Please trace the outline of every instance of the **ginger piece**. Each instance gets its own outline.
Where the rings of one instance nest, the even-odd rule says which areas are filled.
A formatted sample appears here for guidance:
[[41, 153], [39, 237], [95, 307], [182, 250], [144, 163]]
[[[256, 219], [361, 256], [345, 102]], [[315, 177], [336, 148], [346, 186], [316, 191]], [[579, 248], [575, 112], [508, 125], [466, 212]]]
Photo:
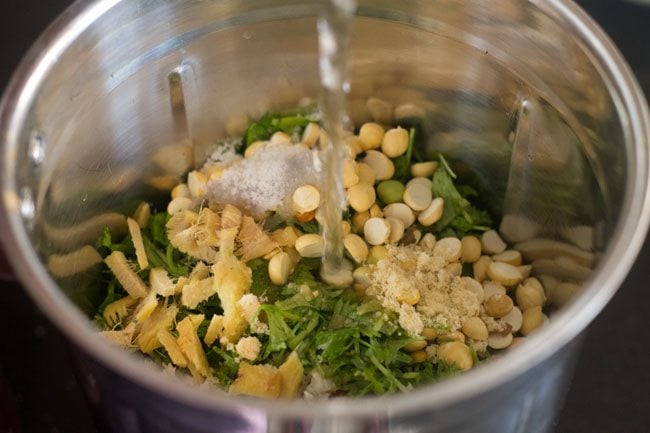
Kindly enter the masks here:
[[238, 340], [246, 329], [248, 324], [241, 307], [237, 302], [250, 290], [251, 280], [250, 269], [242, 265], [229, 271], [223, 278], [217, 288], [217, 292], [222, 304], [223, 312], [223, 335], [229, 342], [234, 343]]
[[[177, 324], [176, 329], [179, 335], [177, 341], [178, 345], [185, 356], [187, 360], [187, 366], [194, 377], [210, 377], [210, 368], [200, 340], [197, 334], [198, 323], [204, 319], [202, 314], [197, 318], [187, 317]], [[201, 320], [197, 320], [199, 317]]]
[[187, 367], [187, 360], [176, 340], [170, 332], [166, 330], [162, 330], [158, 332], [157, 337], [160, 342], [167, 352], [173, 364], [179, 367]]
[[141, 270], [148, 268], [149, 264], [145, 249], [141, 232], [140, 226], [137, 221], [131, 218], [127, 218], [127, 223], [129, 231], [135, 250], [138, 265]]
[[231, 385], [228, 391], [233, 394], [239, 394], [269, 398], [275, 398], [279, 397], [282, 391], [282, 383], [280, 374], [277, 368], [273, 366], [265, 364], [261, 365], [251, 365], [246, 362], [242, 362], [239, 367], [237, 379]]
[[121, 323], [124, 318], [128, 316], [128, 308], [132, 307], [137, 302], [136, 298], [129, 296], [125, 297], [113, 302], [105, 307], [103, 314], [103, 316], [107, 323], [112, 327], [119, 323]]
[[269, 237], [269, 235], [263, 230], [261, 226], [256, 223], [252, 217], [248, 216], [242, 216], [241, 225], [237, 239], [239, 246], [237, 254], [243, 262], [247, 262], [253, 259], [264, 256], [275, 250], [279, 250], [279, 245]]
[[293, 398], [298, 396], [303, 379], [304, 373], [304, 368], [297, 353], [295, 351], [290, 354], [282, 365], [278, 369], [281, 379], [282, 389], [279, 397], [289, 398]]
[[114, 251], [104, 259], [104, 261], [120, 283], [129, 294], [131, 296], [135, 298], [143, 298], [147, 296], [148, 290], [147, 286], [137, 274], [133, 270], [129, 264], [124, 254], [120, 251]]
[[171, 329], [173, 322], [178, 311], [178, 307], [172, 305], [165, 307], [158, 305], [149, 318], [141, 324], [141, 328], [135, 342], [143, 353], [150, 353], [162, 345], [158, 337], [158, 333], [162, 330], [167, 330]]
[[103, 331], [99, 333], [111, 343], [124, 348], [128, 348], [132, 347], [133, 336], [135, 331], [136, 324], [133, 321], [122, 330], [117, 330]]

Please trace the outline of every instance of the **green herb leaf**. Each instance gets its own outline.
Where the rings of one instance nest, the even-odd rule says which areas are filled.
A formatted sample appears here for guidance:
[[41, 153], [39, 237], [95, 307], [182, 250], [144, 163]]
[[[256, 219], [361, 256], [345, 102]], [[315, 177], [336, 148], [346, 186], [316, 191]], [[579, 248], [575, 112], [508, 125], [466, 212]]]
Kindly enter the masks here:
[[280, 228], [285, 227], [286, 223], [285, 219], [278, 213], [274, 213], [264, 220], [264, 230], [269, 231], [273, 231]]
[[442, 237], [451, 236], [461, 237], [470, 232], [488, 230], [493, 223], [488, 213], [473, 206], [466, 198], [472, 196], [477, 196], [476, 190], [467, 185], [455, 186], [453, 180], [456, 176], [443, 156], [440, 155], [440, 165], [433, 174], [432, 181], [432, 191], [435, 197], [440, 197], [444, 199], [443, 217], [435, 224], [425, 230], [433, 232]]
[[109, 282], [107, 286], [107, 292], [106, 296], [104, 300], [97, 309], [98, 314], [102, 314], [107, 306], [122, 297], [116, 294], [116, 290], [117, 280], [113, 277]]
[[267, 357], [273, 352], [289, 348], [287, 341], [295, 336], [291, 328], [287, 323], [287, 320], [298, 321], [301, 317], [283, 310], [278, 307], [273, 305], [265, 304], [260, 307], [260, 310], [265, 312], [269, 328], [269, 338], [263, 357]]
[[444, 201], [444, 205], [442, 218], [435, 224], [436, 231], [440, 231], [446, 227], [454, 218], [462, 212], [462, 210], [470, 205], [468, 201], [462, 197], [455, 187], [451, 176], [444, 166], [440, 165], [433, 174], [432, 181], [432, 192], [435, 197], [441, 197]]
[[187, 276], [190, 272], [190, 266], [182, 264], [187, 261], [187, 257], [182, 257], [184, 256], [169, 243], [163, 252], [149, 237], [143, 234], [143, 242], [145, 249], [151, 268], [160, 267], [166, 269], [169, 274], [174, 277]]
[[162, 245], [167, 245], [169, 242], [167, 235], [167, 230], [166, 225], [169, 220], [171, 216], [166, 212], [160, 212], [152, 214], [150, 218], [147, 225], [151, 238], [155, 242]]
[[250, 146], [253, 143], [260, 140], [267, 140], [274, 132], [270, 125], [267, 125], [263, 123], [258, 122], [256, 123], [252, 123], [248, 128], [246, 132], [246, 147]]
[[392, 178], [393, 179], [401, 181], [403, 184], [410, 176], [410, 172], [411, 160], [413, 152], [415, 138], [416, 128], [410, 128], [409, 133], [409, 142], [407, 150], [405, 154], [399, 157], [393, 159], [394, 166], [395, 168], [395, 172]]
[[457, 176], [451, 168], [446, 159], [442, 154], [439, 154], [439, 159], [442, 166], [453, 179], [457, 179]]
[[450, 227], [457, 231], [459, 233], [463, 234], [473, 231], [486, 231], [490, 229], [492, 225], [492, 220], [488, 213], [473, 206], [469, 206], [463, 210], [461, 214], [453, 219], [450, 223]]
[[331, 362], [338, 359], [345, 352], [351, 347], [356, 339], [360, 338], [359, 331], [357, 328], [339, 328], [341, 329], [321, 332], [316, 335], [316, 345], [321, 354], [321, 359], [325, 362]]
[[[261, 336], [263, 347], [263, 359], [278, 365], [294, 350], [298, 351], [304, 366], [314, 369], [333, 381], [341, 392], [353, 395], [359, 395], [403, 391], [416, 384], [437, 379], [439, 368], [430, 361], [415, 365], [410, 355], [402, 350], [405, 345], [417, 339], [404, 334], [397, 325], [388, 320], [380, 305], [372, 302], [361, 303], [361, 299], [348, 291], [339, 291], [321, 287], [317, 294], [291, 282], [280, 292], [284, 298], [272, 305], [264, 304], [261, 309], [269, 327], [268, 340]], [[313, 267], [313, 263], [299, 270], [309, 282]]]
[[248, 261], [247, 266], [252, 270], [251, 287], [251, 293], [259, 297], [262, 296], [266, 296], [270, 302], [273, 302], [277, 296], [277, 288], [271, 282], [268, 272], [268, 261], [261, 258]]
[[296, 226], [304, 233], [309, 234], [318, 234], [320, 230], [320, 228], [318, 223], [314, 218], [314, 220], [307, 222], [299, 222], [297, 221], [293, 223]]
[[193, 260], [173, 247], [168, 238], [166, 225], [169, 220], [170, 216], [167, 212], [160, 212], [152, 215], [149, 220], [147, 227], [142, 231], [143, 242], [148, 259], [152, 268], [161, 267], [167, 270], [170, 275], [175, 277], [186, 276], [189, 274]]
[[220, 384], [226, 388], [235, 380], [239, 368], [239, 364], [236, 359], [236, 356], [230, 352], [224, 350], [217, 346], [213, 346], [207, 351], [206, 355], [208, 362], [213, 369], [215, 375], [219, 381]]
[[273, 124], [280, 130], [288, 134], [292, 134], [296, 129], [300, 130], [305, 127], [310, 123], [310, 120], [300, 115], [295, 116], [291, 116], [274, 119]]
[[298, 112], [275, 113], [269, 112], [256, 121], [253, 121], [249, 126], [245, 134], [246, 147], [259, 140], [268, 140], [275, 132], [282, 131], [290, 135], [296, 132], [301, 132], [310, 122], [314, 121], [317, 117], [313, 112], [309, 114], [309, 109]]
[[169, 355], [165, 348], [161, 347], [156, 349], [151, 353], [152, 358], [158, 363], [161, 364], [168, 364], [172, 365], [172, 363]]
[[102, 234], [96, 242], [96, 246], [98, 250], [106, 252], [106, 253], [102, 255], [108, 255], [112, 252], [117, 251], [122, 251], [126, 256], [135, 254], [135, 250], [132, 242], [130, 236], [126, 236], [119, 242], [117, 242], [113, 239], [108, 226], [105, 226], [103, 229]]

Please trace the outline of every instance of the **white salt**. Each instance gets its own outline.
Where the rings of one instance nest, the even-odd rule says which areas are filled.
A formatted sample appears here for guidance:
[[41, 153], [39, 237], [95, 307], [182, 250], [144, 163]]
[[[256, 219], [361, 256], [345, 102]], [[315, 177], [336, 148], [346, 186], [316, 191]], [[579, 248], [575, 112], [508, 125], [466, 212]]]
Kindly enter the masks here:
[[206, 166], [221, 165], [228, 165], [241, 157], [237, 152], [237, 148], [242, 145], [242, 137], [231, 137], [217, 143], [214, 148], [209, 153], [209, 157], [205, 164]]
[[211, 180], [208, 184], [207, 197], [211, 200], [222, 203], [229, 203], [244, 209], [254, 216], [261, 216], [267, 211], [277, 211], [283, 216], [288, 218], [291, 214], [291, 198], [295, 190], [302, 185], [309, 184], [319, 187], [322, 183], [322, 173], [316, 163], [313, 151], [302, 146], [285, 143], [268, 143], [248, 158], [247, 158], [227, 168], [218, 179]]

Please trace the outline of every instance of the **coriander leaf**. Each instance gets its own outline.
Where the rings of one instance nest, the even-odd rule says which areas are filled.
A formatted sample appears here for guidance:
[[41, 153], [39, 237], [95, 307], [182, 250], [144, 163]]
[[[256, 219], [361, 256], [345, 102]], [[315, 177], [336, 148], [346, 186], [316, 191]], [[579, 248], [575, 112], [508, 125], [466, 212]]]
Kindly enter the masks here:
[[105, 254], [109, 256], [110, 252], [119, 251], [123, 252], [126, 256], [135, 254], [135, 250], [132, 242], [130, 236], [125, 236], [120, 242], [116, 242], [112, 237], [108, 225], [103, 228], [102, 234], [96, 242], [96, 246], [98, 250], [106, 252], [107, 250], [110, 251]]
[[452, 178], [456, 180], [457, 176], [451, 168], [446, 159], [442, 154], [439, 154], [439, 159], [441, 164], [451, 177]]
[[407, 336], [399, 337], [401, 336], [396, 336], [386, 340], [384, 344], [372, 346], [373, 355], [384, 364], [389, 365], [396, 362], [409, 364], [412, 362], [412, 358], [406, 353], [401, 350], [403, 347], [412, 342], [422, 340], [418, 338]]
[[268, 261], [260, 258], [247, 262], [247, 266], [251, 269], [252, 274], [251, 283], [251, 293], [259, 297], [262, 296], [273, 297], [277, 291], [271, 281], [268, 272]]
[[471, 206], [469, 206], [463, 210], [461, 214], [455, 217], [450, 223], [450, 227], [462, 234], [472, 231], [486, 231], [490, 229], [492, 224], [492, 220], [488, 213]]
[[282, 131], [290, 135], [296, 132], [300, 132], [311, 122], [318, 116], [313, 113], [307, 114], [308, 110], [305, 112], [267, 113], [259, 119], [250, 123], [245, 134], [246, 147], [259, 140], [268, 140], [275, 132]]
[[460, 185], [456, 185], [456, 188], [459, 193], [463, 198], [474, 197], [478, 197], [478, 192], [472, 187], [468, 185], [462, 184]]
[[330, 362], [342, 356], [344, 352], [350, 348], [355, 339], [359, 338], [359, 331], [355, 328], [343, 328], [334, 330], [321, 332], [317, 334], [315, 339], [317, 348], [321, 351], [321, 357], [324, 362]]
[[174, 249], [172, 245], [168, 244], [164, 252], [159, 248], [156, 245], [147, 235], [143, 234], [142, 236], [146, 254], [152, 268], [160, 267], [165, 269], [173, 277], [187, 276], [190, 272], [190, 267], [182, 263], [181, 253]]
[[301, 319], [302, 324], [300, 332], [296, 333], [296, 335], [288, 341], [288, 345], [290, 349], [294, 350], [309, 336], [310, 336], [320, 323], [320, 318], [317, 312], [311, 311]]
[[168, 238], [166, 225], [169, 220], [170, 216], [167, 212], [160, 212], [152, 215], [150, 218], [146, 228], [142, 232], [143, 243], [145, 247], [145, 251], [152, 268], [161, 267], [167, 270], [170, 275], [175, 277], [186, 276], [190, 273], [190, 265], [192, 261], [188, 256], [182, 253], [172, 246]]
[[454, 375], [458, 373], [459, 371], [458, 367], [454, 364], [448, 364], [439, 360], [436, 365], [436, 371], [435, 376], [439, 379], [445, 378]]
[[[430, 361], [417, 364], [402, 348], [410, 342], [419, 339], [406, 335], [390, 318], [380, 314], [381, 306], [367, 301], [364, 305], [358, 296], [348, 291], [322, 290], [315, 297], [313, 292], [299, 287], [294, 283], [290, 283], [281, 290], [282, 299], [272, 305], [266, 304], [261, 307], [262, 318], [269, 326], [269, 336], [259, 336], [263, 346], [261, 359], [274, 365], [280, 365], [292, 350], [296, 350], [307, 370], [313, 369], [334, 382], [341, 393], [352, 395], [377, 394], [409, 390], [411, 386], [436, 379], [446, 372]], [[308, 279], [312, 279], [318, 262], [316, 258], [314, 263], [308, 263], [301, 269], [296, 269]]]
[[284, 310], [289, 310], [300, 307], [310, 307], [310, 303], [313, 298], [313, 296], [310, 290], [305, 291], [300, 289], [300, 287], [294, 285], [295, 288], [298, 289], [293, 295], [285, 299], [275, 302], [274, 305]]
[[289, 116], [278, 118], [273, 120], [273, 125], [277, 127], [280, 130], [288, 134], [292, 134], [296, 129], [302, 129], [310, 123], [310, 120], [306, 118], [301, 115], [296, 115], [294, 116]]
[[376, 299], [372, 299], [366, 302], [365, 302], [357, 307], [357, 314], [362, 315], [366, 314], [367, 313], [373, 313], [377, 311], [381, 311], [382, 307], [380, 302]]
[[374, 364], [378, 371], [382, 373], [384, 377], [390, 384], [390, 389], [394, 389], [393, 386], [401, 391], [405, 392], [409, 389], [397, 379], [388, 368], [378, 360], [373, 354], [369, 354], [368, 358], [369, 358], [373, 365]]
[[166, 225], [169, 220], [171, 216], [166, 212], [159, 212], [153, 214], [150, 218], [147, 225], [152, 240], [162, 245], [168, 244], [169, 242], [167, 235], [167, 229]]
[[232, 383], [237, 376], [239, 365], [234, 355], [227, 351], [217, 346], [213, 346], [207, 351], [206, 356], [208, 361], [221, 385], [226, 387]]
[[358, 315], [357, 306], [353, 303], [339, 298], [333, 305], [332, 312], [328, 326], [331, 329], [337, 329], [356, 324], [361, 316]]
[[433, 174], [432, 181], [432, 192], [435, 197], [441, 197], [444, 201], [443, 214], [441, 218], [435, 225], [436, 231], [442, 231], [465, 207], [469, 206], [469, 202], [463, 198], [455, 187], [449, 171], [445, 169], [443, 165], [440, 165]]
[[98, 239], [96, 243], [97, 248], [101, 247], [105, 247], [110, 248], [112, 244], [113, 246], [112, 238], [110, 232], [110, 230], [108, 226], [104, 226], [103, 231], [102, 229], [102, 234]]
[[271, 126], [265, 124], [260, 122], [256, 123], [252, 123], [248, 128], [245, 135], [246, 137], [246, 147], [257, 141], [264, 140], [268, 139], [274, 132]]
[[313, 289], [317, 287], [320, 284], [317, 280], [318, 271], [321, 263], [319, 258], [303, 258], [295, 267], [293, 272], [289, 278], [289, 282], [296, 285], [307, 284]]
[[286, 311], [284, 311], [275, 305], [263, 304], [260, 308], [266, 315], [267, 321], [269, 328], [269, 339], [263, 357], [266, 358], [270, 353], [288, 348], [287, 342], [295, 336], [290, 326], [288, 325], [286, 320], [298, 321], [301, 317]]
[[285, 219], [278, 213], [275, 213], [270, 216], [264, 220], [263, 226], [265, 231], [273, 231], [286, 225]]
[[414, 145], [415, 136], [416, 128], [410, 128], [409, 133], [409, 141], [407, 150], [405, 154], [399, 157], [393, 159], [395, 170], [394, 174], [392, 178], [393, 179], [401, 181], [403, 184], [407, 180], [410, 174], [410, 169], [411, 161]]
[[168, 353], [164, 347], [160, 347], [156, 349], [151, 353], [151, 356], [157, 363], [162, 364], [168, 364], [173, 365], [170, 358]]
[[296, 226], [304, 233], [307, 234], [318, 234], [320, 230], [320, 228], [318, 223], [314, 218], [314, 220], [307, 222], [299, 222], [297, 221], [293, 223]]
[[[207, 329], [208, 321], [215, 315], [223, 314], [223, 308], [222, 310], [220, 299], [217, 294], [211, 296], [207, 299], [199, 303], [196, 307], [192, 312], [194, 314], [203, 314], [207, 320], [202, 323], [205, 324], [206, 331]], [[202, 337], [206, 334], [202, 333], [204, 334], [199, 336]]]
[[453, 180], [455, 175], [442, 155], [440, 155], [441, 164], [434, 173], [432, 179], [432, 191], [434, 196], [443, 198], [444, 203], [442, 219], [426, 230], [432, 231], [442, 237], [451, 236], [461, 237], [465, 234], [474, 231], [486, 231], [492, 226], [492, 220], [488, 213], [473, 206], [466, 198], [478, 195], [475, 189], [467, 185], [455, 186]]
[[442, 230], [437, 232], [437, 235], [440, 239], [450, 237], [461, 238], [462, 236], [457, 232], [453, 229], [451, 227], [447, 227]]
[[103, 314], [104, 310], [108, 305], [121, 298], [121, 296], [117, 295], [115, 291], [117, 283], [117, 280], [113, 277], [109, 282], [107, 286], [107, 293], [105, 298], [102, 303], [97, 309], [98, 314]]
[[473, 362], [473, 365], [477, 365], [481, 362], [475, 349], [474, 348], [470, 348], [471, 353]]
[[251, 120], [245, 134], [245, 141], [246, 147], [250, 146], [253, 143], [260, 140], [265, 140], [269, 138], [275, 131], [272, 126], [272, 113], [267, 113], [256, 121]]

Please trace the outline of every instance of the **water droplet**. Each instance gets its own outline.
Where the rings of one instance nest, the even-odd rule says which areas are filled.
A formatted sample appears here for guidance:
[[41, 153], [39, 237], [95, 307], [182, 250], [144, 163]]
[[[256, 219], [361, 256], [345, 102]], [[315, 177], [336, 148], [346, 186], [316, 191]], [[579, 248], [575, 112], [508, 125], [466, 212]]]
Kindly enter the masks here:
[[32, 193], [30, 189], [24, 186], [21, 190], [20, 211], [21, 216], [23, 217], [30, 226], [35, 216], [35, 206]]
[[28, 150], [30, 159], [33, 165], [38, 167], [43, 163], [45, 156], [46, 141], [44, 137], [41, 133], [37, 132], [33, 132], [31, 137], [29, 146]]

